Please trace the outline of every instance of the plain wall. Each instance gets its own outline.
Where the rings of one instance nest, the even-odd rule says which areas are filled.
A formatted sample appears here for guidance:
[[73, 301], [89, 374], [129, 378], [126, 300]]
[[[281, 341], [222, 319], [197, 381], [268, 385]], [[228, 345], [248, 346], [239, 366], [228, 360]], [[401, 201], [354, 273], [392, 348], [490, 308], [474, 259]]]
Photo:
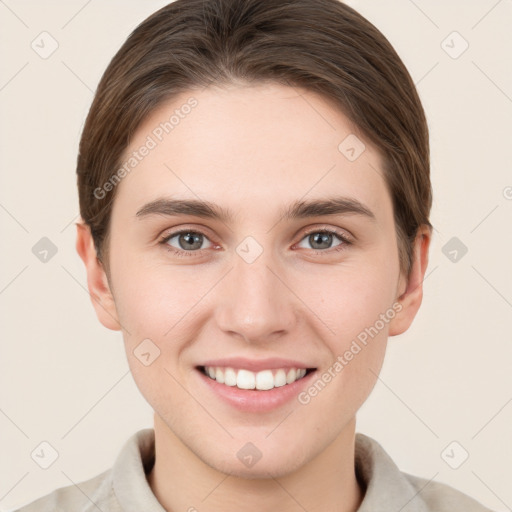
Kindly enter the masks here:
[[[512, 510], [511, 464], [512, 460], [512, 321], [512, 151], [511, 1], [488, 0], [377, 1], [357, 0], [349, 3], [376, 25], [394, 45], [418, 86], [431, 129], [434, 234], [422, 306], [409, 332], [390, 339], [387, 357], [376, 387], [358, 415], [358, 429], [379, 441], [403, 471], [448, 483], [496, 511]], [[2, 49], [0, 84], [0, 223], [2, 234], [0, 289], [1, 325], [0, 394], [0, 510], [10, 510], [60, 487], [83, 481], [111, 467], [123, 443], [138, 429], [152, 426], [152, 411], [141, 396], [129, 372], [120, 333], [106, 330], [97, 320], [87, 292], [85, 268], [75, 251], [75, 223], [78, 213], [75, 168], [79, 136], [99, 78], [127, 35], [147, 16], [168, 2], [161, 0], [129, 0], [45, 2], [12, 0], [0, 3], [0, 42]], [[58, 461], [44, 471], [29, 456], [42, 441], [48, 441], [59, 453]], [[458, 469], [452, 469], [440, 455], [453, 440], [470, 456]], [[30, 45], [45, 30], [58, 42], [58, 50], [45, 60]], [[57, 253], [44, 264], [31, 250], [45, 236], [57, 247]], [[446, 255], [448, 242], [467, 246], [467, 253], [454, 262]], [[470, 47], [455, 59], [465, 39]]]

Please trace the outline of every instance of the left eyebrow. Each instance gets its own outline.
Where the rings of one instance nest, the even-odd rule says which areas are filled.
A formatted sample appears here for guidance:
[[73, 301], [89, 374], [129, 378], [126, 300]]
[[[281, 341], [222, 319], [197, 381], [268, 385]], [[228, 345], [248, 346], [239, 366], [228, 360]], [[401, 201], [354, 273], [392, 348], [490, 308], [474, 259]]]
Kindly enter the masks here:
[[[295, 201], [280, 211], [281, 217], [288, 220], [333, 215], [346, 215], [355, 214], [363, 216], [375, 222], [376, 218], [374, 214], [370, 209], [355, 198], [338, 196], [322, 199], [315, 199], [304, 201]], [[140, 218], [152, 215], [163, 215], [167, 216], [188, 215], [219, 220], [226, 223], [232, 222], [235, 217], [233, 212], [208, 201], [185, 199], [174, 199], [162, 198], [149, 202], [136, 212], [136, 216]]]
[[304, 201], [297, 201], [281, 211], [282, 217], [286, 219], [300, 219], [320, 216], [337, 215], [344, 215], [355, 214], [363, 216], [375, 222], [376, 218], [372, 211], [358, 200], [354, 198], [339, 196], [323, 199], [319, 199]]

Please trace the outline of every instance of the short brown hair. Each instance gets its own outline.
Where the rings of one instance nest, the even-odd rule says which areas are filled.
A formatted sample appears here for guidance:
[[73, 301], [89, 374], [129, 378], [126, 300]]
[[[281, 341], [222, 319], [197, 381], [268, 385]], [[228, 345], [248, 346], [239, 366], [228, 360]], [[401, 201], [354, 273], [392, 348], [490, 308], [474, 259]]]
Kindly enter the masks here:
[[413, 243], [420, 225], [432, 226], [429, 221], [432, 200], [428, 128], [423, 108], [414, 84], [402, 61], [384, 35], [360, 14], [338, 0], [176, 0], [153, 14], [134, 30], [112, 60], [101, 78], [82, 133], [77, 164], [78, 186], [81, 218], [90, 227], [99, 259], [108, 270], [108, 244], [110, 219], [116, 186], [98, 198], [96, 192], [113, 174], [120, 164], [121, 157], [141, 122], [159, 105], [188, 90], [218, 84], [272, 82], [313, 91], [332, 101], [378, 149], [383, 156], [385, 181], [392, 199], [399, 251], [400, 269], [409, 277], [412, 263]]

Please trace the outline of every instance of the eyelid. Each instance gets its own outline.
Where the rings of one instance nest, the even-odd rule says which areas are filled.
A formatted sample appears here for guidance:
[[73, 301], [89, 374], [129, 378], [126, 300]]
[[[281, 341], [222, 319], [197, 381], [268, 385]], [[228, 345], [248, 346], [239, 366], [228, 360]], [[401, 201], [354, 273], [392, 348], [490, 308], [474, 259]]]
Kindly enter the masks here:
[[163, 231], [158, 237], [158, 241], [163, 241], [180, 234], [187, 232], [191, 232], [196, 234], [200, 234], [212, 241], [215, 237], [211, 234], [210, 230], [203, 226], [189, 226], [185, 225], [184, 227], [169, 228]]
[[[201, 254], [205, 251], [214, 247], [219, 247], [219, 244], [212, 240], [213, 237], [206, 233], [204, 228], [198, 228], [184, 227], [186, 228], [181, 228], [174, 231], [172, 229], [166, 230], [163, 234], [158, 237], [159, 243], [163, 245], [168, 245], [169, 250], [172, 250], [177, 253]], [[207, 240], [208, 240], [213, 247], [192, 251], [186, 251], [172, 246], [167, 242], [171, 239], [185, 233], [191, 233], [203, 236]]]
[[355, 238], [350, 232], [345, 229], [340, 228], [329, 225], [317, 225], [307, 229], [303, 234], [301, 240], [306, 236], [312, 233], [321, 232], [326, 232], [331, 233], [336, 235], [348, 243], [355, 242]]

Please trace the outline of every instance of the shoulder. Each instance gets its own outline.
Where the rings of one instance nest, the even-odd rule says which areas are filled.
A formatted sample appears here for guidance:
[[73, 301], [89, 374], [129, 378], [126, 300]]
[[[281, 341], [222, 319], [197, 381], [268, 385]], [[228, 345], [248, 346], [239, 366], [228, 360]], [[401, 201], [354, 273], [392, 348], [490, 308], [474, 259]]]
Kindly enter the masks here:
[[59, 488], [48, 494], [14, 511], [15, 512], [98, 512], [121, 512], [125, 509], [163, 512], [146, 481], [146, 473], [154, 462], [154, 429], [142, 429], [134, 434], [126, 441], [118, 455], [114, 465], [109, 469], [85, 481]]
[[376, 510], [400, 510], [404, 512], [493, 512], [469, 496], [445, 484], [403, 472], [399, 469], [381, 445], [373, 439], [358, 432], [356, 436], [355, 453], [356, 473], [365, 489], [365, 493], [359, 512], [372, 512]]
[[430, 480], [403, 472], [400, 472], [403, 476], [411, 485], [419, 495], [427, 507], [427, 511], [438, 512], [492, 512], [491, 510], [464, 493], [446, 484], [436, 481]]
[[101, 510], [104, 512], [116, 512], [120, 511], [116, 503], [112, 485], [111, 470], [109, 469], [88, 480], [75, 484], [57, 489], [45, 496], [41, 497], [34, 501], [13, 512], [85, 512]]

